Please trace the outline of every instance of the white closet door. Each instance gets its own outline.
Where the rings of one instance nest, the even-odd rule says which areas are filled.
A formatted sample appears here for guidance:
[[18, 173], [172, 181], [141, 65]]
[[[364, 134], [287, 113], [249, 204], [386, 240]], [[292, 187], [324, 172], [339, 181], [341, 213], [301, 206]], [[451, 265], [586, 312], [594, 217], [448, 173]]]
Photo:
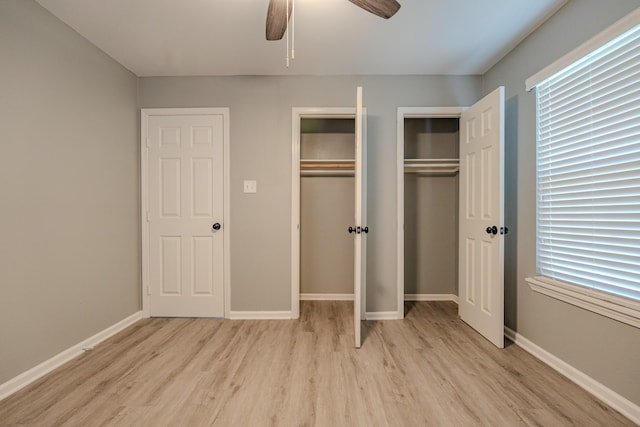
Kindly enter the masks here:
[[504, 170], [504, 88], [500, 87], [467, 110], [462, 114], [460, 124], [460, 199], [459, 290], [459, 314], [462, 319], [499, 348], [504, 348], [504, 280], [503, 275], [504, 253], [503, 216]]
[[224, 233], [223, 212], [223, 160], [224, 114], [152, 114], [147, 118], [148, 222], [148, 247], [149, 293], [150, 316], [189, 317], [224, 317], [223, 280], [223, 237]]
[[366, 237], [368, 232], [366, 202], [366, 149], [365, 120], [362, 103], [362, 87], [357, 87], [355, 135], [356, 139], [355, 150], [355, 224], [356, 228], [355, 239], [354, 296], [354, 325], [355, 347], [360, 349], [362, 341], [362, 332], [361, 322], [365, 319], [366, 303]]

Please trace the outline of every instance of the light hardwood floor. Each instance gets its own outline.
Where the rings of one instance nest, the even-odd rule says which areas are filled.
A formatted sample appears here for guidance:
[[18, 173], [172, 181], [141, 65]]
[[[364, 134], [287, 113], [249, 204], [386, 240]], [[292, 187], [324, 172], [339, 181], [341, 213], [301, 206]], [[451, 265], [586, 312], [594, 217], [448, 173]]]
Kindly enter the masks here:
[[459, 320], [454, 302], [427, 302], [407, 303], [405, 321], [366, 321], [367, 336], [360, 351], [353, 348], [351, 302], [302, 302], [300, 321], [243, 321], [196, 319], [144, 319], [0, 403], [0, 426], [239, 426], [543, 426], [628, 426], [634, 424], [513, 344], [500, 351]]

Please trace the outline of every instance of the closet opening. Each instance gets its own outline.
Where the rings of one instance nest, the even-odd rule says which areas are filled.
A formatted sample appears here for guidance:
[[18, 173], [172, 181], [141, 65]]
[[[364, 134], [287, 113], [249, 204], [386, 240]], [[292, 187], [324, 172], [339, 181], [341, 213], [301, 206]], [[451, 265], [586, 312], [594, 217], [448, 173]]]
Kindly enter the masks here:
[[292, 291], [291, 296], [292, 318], [300, 318], [300, 300], [332, 300], [353, 301], [355, 264], [354, 235], [348, 232], [349, 227], [354, 225], [356, 188], [355, 183], [355, 130], [356, 124], [354, 108], [294, 108], [292, 119], [293, 144], [292, 157]]
[[397, 187], [398, 195], [398, 240], [397, 244], [398, 318], [404, 318], [404, 301], [457, 300], [458, 293], [459, 203], [459, 146], [461, 109], [405, 109], [399, 108], [397, 145], [398, 165]]
[[353, 236], [346, 231], [353, 222], [354, 216], [355, 181], [354, 154], [355, 122], [353, 118], [301, 118], [300, 127], [300, 300], [349, 300], [353, 298], [354, 257]]

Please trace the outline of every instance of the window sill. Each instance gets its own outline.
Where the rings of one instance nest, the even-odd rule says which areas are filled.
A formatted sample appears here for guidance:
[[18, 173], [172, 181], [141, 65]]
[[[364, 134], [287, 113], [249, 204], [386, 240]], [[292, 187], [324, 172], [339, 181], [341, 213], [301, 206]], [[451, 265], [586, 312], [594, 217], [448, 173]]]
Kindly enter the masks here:
[[555, 280], [542, 276], [534, 276], [525, 279], [532, 290], [582, 308], [616, 320], [640, 329], [640, 302], [635, 300], [599, 290], [589, 288]]

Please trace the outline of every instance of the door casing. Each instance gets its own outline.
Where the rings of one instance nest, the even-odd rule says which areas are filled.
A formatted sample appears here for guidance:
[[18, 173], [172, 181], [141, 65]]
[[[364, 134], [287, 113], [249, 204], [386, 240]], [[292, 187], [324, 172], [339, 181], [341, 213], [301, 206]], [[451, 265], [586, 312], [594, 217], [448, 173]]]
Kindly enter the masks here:
[[[291, 227], [291, 319], [298, 319], [300, 315], [300, 138], [301, 120], [304, 118], [318, 118], [329, 119], [333, 118], [344, 119], [355, 119], [356, 115], [356, 108], [352, 107], [332, 107], [318, 108], [294, 107], [292, 110], [292, 168]], [[366, 108], [363, 108], [363, 121], [366, 127]]]
[[396, 245], [397, 261], [397, 273], [396, 277], [397, 283], [397, 309], [395, 319], [404, 319], [404, 301], [405, 299], [404, 290], [404, 205], [405, 201], [404, 196], [404, 119], [409, 118], [459, 118], [468, 107], [398, 107], [397, 112], [397, 157], [396, 162], [397, 175], [396, 179], [397, 187], [396, 192], [397, 196], [396, 205], [397, 210], [396, 215], [396, 219], [397, 241]]

